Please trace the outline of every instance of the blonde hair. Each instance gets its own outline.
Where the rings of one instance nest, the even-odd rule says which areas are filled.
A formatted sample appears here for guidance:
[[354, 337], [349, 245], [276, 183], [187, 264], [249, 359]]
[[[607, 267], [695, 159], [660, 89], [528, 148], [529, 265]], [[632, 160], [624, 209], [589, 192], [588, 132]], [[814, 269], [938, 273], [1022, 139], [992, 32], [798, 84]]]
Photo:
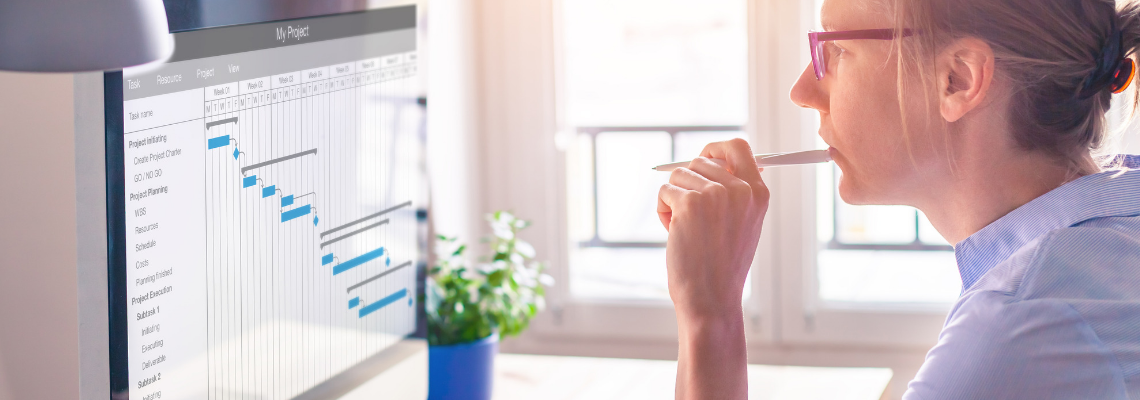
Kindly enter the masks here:
[[[1015, 142], [1024, 150], [1042, 152], [1067, 165], [1073, 173], [1083, 175], [1097, 172], [1109, 159], [1102, 152], [1106, 143], [1108, 124], [1105, 115], [1111, 106], [1111, 90], [1089, 91], [1086, 82], [1096, 74], [1104, 75], [1097, 63], [1118, 34], [1121, 55], [1132, 58], [1140, 44], [1140, 7], [1132, 1], [1118, 8], [1114, 0], [892, 0], [897, 27], [915, 30], [921, 33], [906, 40], [895, 40], [898, 53], [900, 105], [906, 76], [923, 77], [923, 89], [929, 101], [935, 75], [926, 73], [930, 62], [942, 47], [960, 38], [975, 37], [988, 43], [994, 51], [996, 75], [1011, 87], [1009, 120]], [[1140, 90], [1132, 100], [1132, 110], [1140, 101]]]

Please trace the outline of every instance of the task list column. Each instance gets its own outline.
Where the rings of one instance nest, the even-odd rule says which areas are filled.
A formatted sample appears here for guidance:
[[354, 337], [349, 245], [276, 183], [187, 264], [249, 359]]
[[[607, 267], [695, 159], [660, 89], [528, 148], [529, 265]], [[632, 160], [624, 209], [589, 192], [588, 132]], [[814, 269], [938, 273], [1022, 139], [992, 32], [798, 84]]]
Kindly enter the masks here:
[[130, 399], [143, 400], [205, 398], [207, 385], [206, 362], [206, 308], [204, 162], [208, 144], [204, 134], [203, 109], [204, 89], [194, 89], [124, 102], [124, 146], [126, 213], [126, 258]]

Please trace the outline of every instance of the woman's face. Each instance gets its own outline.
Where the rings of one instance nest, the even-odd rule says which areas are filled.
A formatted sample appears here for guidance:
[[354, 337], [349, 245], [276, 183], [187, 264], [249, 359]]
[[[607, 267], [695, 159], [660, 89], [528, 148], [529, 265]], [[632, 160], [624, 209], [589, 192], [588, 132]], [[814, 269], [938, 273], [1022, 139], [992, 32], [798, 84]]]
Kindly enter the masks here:
[[[791, 100], [800, 106], [817, 110], [821, 117], [819, 135], [830, 147], [831, 156], [843, 173], [838, 190], [844, 201], [853, 204], [900, 204], [913, 205], [924, 183], [921, 172], [928, 161], [937, 158], [932, 151], [931, 132], [928, 128], [940, 125], [921, 123], [926, 119], [939, 115], [936, 109], [928, 113], [921, 98], [907, 98], [910, 127], [905, 135], [898, 97], [898, 68], [892, 40], [845, 40], [826, 43], [824, 49], [827, 60], [825, 78], [817, 80], [811, 65], [807, 66], [791, 91]], [[879, 0], [825, 0], [821, 15], [823, 27], [829, 31], [894, 28], [893, 19], [879, 4]], [[918, 92], [924, 92], [915, 82], [908, 82], [907, 86]], [[908, 153], [907, 136], [910, 144]]]

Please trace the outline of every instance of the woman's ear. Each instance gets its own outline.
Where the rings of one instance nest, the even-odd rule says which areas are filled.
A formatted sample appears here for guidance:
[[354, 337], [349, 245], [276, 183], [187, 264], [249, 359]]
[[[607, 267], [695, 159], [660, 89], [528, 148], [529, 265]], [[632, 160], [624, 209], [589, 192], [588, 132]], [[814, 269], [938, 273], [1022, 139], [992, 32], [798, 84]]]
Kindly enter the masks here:
[[936, 59], [937, 85], [939, 91], [940, 111], [944, 119], [949, 122], [957, 121], [981, 104], [990, 89], [994, 73], [994, 52], [989, 44], [977, 38], [967, 37], [955, 41], [942, 50]]

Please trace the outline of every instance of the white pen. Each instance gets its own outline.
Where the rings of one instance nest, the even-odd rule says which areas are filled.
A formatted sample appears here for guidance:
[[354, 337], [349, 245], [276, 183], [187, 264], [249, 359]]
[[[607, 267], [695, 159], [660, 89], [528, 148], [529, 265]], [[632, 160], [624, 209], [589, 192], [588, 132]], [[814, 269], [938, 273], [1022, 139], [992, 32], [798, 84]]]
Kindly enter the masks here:
[[[811, 164], [827, 162], [832, 160], [828, 150], [812, 150], [806, 151], [787, 153], [765, 154], [756, 154], [754, 157], [759, 167], [773, 167], [777, 166]], [[685, 161], [661, 165], [653, 168], [653, 170], [667, 172], [679, 168], [688, 166], [691, 162]], [[723, 160], [712, 159], [719, 164], [724, 164]]]

